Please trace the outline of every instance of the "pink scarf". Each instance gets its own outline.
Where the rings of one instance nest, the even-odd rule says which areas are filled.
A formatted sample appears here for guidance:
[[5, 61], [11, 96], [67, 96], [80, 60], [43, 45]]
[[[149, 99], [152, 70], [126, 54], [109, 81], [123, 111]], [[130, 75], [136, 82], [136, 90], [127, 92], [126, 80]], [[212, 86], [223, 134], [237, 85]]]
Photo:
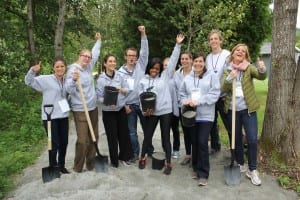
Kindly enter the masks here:
[[250, 63], [248, 61], [244, 60], [243, 62], [238, 65], [233, 63], [234, 62], [230, 62], [230, 64], [233, 68], [234, 69], [240, 71], [245, 71], [249, 65]]

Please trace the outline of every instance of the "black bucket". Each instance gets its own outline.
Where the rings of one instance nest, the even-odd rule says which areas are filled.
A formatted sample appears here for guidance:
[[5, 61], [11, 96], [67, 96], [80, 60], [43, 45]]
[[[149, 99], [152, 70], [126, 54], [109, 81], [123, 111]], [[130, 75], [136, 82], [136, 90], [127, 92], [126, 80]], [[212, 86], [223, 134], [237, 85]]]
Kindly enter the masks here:
[[155, 152], [157, 153], [153, 153], [152, 156], [152, 169], [159, 170], [160, 170], [164, 167], [166, 158], [165, 157], [165, 153], [161, 152]]
[[140, 94], [140, 100], [142, 108], [142, 111], [145, 112], [149, 109], [155, 110], [156, 98], [156, 94], [152, 92], [144, 92]]
[[196, 107], [192, 107], [187, 105], [186, 106], [182, 106], [181, 110], [182, 120], [183, 125], [187, 127], [193, 127], [195, 125], [196, 119]]
[[105, 86], [104, 89], [104, 99], [103, 104], [106, 105], [117, 105], [117, 103], [118, 93], [119, 93], [116, 87], [110, 86]]

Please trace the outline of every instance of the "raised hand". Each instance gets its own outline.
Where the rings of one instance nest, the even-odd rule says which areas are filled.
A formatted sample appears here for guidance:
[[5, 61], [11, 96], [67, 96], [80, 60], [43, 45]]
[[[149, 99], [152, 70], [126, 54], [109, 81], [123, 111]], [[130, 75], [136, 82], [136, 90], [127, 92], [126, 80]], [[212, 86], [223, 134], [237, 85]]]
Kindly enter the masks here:
[[31, 67], [31, 68], [34, 72], [38, 72], [40, 70], [41, 66], [41, 61], [38, 62], [40, 63]]
[[146, 35], [145, 26], [141, 25], [139, 26], [138, 27], [139, 32], [140, 31], [142, 36]]
[[185, 38], [185, 36], [181, 33], [179, 34], [178, 34], [176, 38], [176, 42], [177, 44], [181, 44], [182, 42]]
[[101, 40], [101, 36], [100, 32], [97, 32], [95, 35], [95, 39], [97, 40]]

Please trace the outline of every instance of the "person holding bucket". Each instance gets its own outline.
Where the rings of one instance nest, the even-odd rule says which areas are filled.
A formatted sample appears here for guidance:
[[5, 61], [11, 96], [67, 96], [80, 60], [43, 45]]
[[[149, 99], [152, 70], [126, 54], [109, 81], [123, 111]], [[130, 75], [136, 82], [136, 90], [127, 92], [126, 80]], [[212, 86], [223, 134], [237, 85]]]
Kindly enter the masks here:
[[[259, 102], [255, 94], [255, 90], [253, 82], [253, 79], [264, 80], [267, 76], [266, 68], [263, 61], [259, 60], [258, 63], [258, 67], [256, 67], [250, 63], [251, 60], [247, 45], [243, 44], [237, 44], [231, 51], [229, 59], [229, 64], [223, 74], [222, 87], [222, 91], [227, 94], [225, 101], [225, 112], [228, 113], [227, 120], [231, 131], [232, 115], [232, 106], [235, 106], [235, 157], [237, 162], [242, 170], [244, 167], [244, 152], [242, 128], [244, 128], [248, 146], [247, 156], [248, 154], [248, 169], [246, 175], [254, 185], [261, 185], [261, 179], [259, 178], [259, 174], [257, 170], [257, 147], [258, 125], [256, 112], [259, 107]], [[236, 80], [236, 105], [232, 105], [232, 85], [235, 78]]]
[[[126, 61], [126, 63], [120, 67], [119, 71], [121, 75], [127, 82], [130, 90], [126, 96], [125, 109], [128, 119], [128, 125], [133, 154], [132, 162], [138, 160], [140, 152], [140, 145], [138, 140], [137, 127], [137, 122], [138, 118], [139, 118], [143, 132], [144, 132], [144, 122], [145, 120], [139, 105], [139, 95], [137, 89], [140, 79], [144, 77], [145, 72], [148, 61], [149, 51], [148, 43], [145, 26], [142, 25], [137, 27], [141, 34], [141, 46], [140, 50], [139, 55], [137, 49], [133, 48], [127, 48], [125, 52], [124, 58]], [[152, 143], [147, 151], [148, 155], [151, 155], [154, 150]]]
[[84, 107], [77, 84], [77, 80], [80, 79], [85, 97], [87, 108], [96, 139], [98, 142], [98, 110], [96, 102], [96, 96], [93, 77], [92, 75], [94, 66], [98, 60], [100, 54], [101, 44], [101, 34], [96, 32], [95, 39], [96, 37], [96, 42], [92, 48], [92, 52], [86, 49], [81, 50], [78, 57], [78, 60], [74, 63], [70, 65], [67, 73], [66, 88], [71, 97], [70, 102], [73, 113], [74, 119], [77, 135], [77, 139], [75, 149], [75, 155], [73, 171], [78, 172], [82, 172], [84, 164], [85, 162], [87, 170], [93, 170], [95, 166], [96, 149], [92, 140], [90, 132], [88, 126], [88, 122], [84, 111]]
[[128, 161], [132, 158], [132, 150], [130, 141], [129, 134], [127, 119], [127, 115], [124, 107], [125, 105], [126, 94], [127, 94], [129, 90], [129, 86], [125, 80], [121, 75], [121, 73], [115, 70], [116, 66], [116, 57], [111, 54], [107, 54], [103, 60], [103, 66], [104, 72], [101, 73], [97, 79], [96, 90], [97, 97], [100, 102], [102, 102], [102, 114], [103, 122], [107, 138], [108, 144], [109, 149], [110, 159], [112, 166], [117, 168], [119, 165], [119, 159], [125, 166], [129, 165]]
[[[69, 122], [68, 118], [70, 109], [67, 100], [67, 93], [65, 87], [65, 79], [64, 75], [66, 70], [66, 63], [62, 57], [56, 57], [53, 62], [53, 68], [54, 74], [48, 75], [42, 75], [36, 76], [40, 70], [41, 66], [41, 61], [39, 64], [32, 66], [25, 77], [25, 84], [29, 86], [38, 91], [43, 93], [42, 108], [42, 114], [43, 125], [47, 131], [47, 118], [46, 114], [43, 109], [44, 105], [53, 105], [53, 110], [51, 116], [51, 123], [52, 149], [50, 152], [50, 167], [54, 167], [58, 165], [61, 173], [68, 174], [69, 172], [65, 167], [65, 158], [67, 149], [68, 141]], [[56, 160], [58, 155], [58, 161]]]
[[[178, 97], [179, 97], [179, 90], [183, 81], [184, 77], [185, 77], [191, 72], [192, 68], [193, 60], [193, 55], [188, 51], [186, 51], [180, 54], [180, 62], [181, 66], [175, 73], [173, 78], [175, 83], [175, 86]], [[179, 104], [179, 117], [183, 132], [184, 136], [184, 142], [186, 155], [180, 163], [182, 165], [186, 165], [190, 164], [191, 158], [191, 153], [192, 148], [191, 141], [191, 137], [193, 130], [193, 128], [184, 125], [182, 121], [181, 113], [181, 104]]]
[[140, 81], [139, 86], [139, 92], [141, 95], [146, 92], [150, 92], [154, 93], [156, 97], [155, 106], [153, 107], [143, 108], [143, 102], [146, 99], [141, 99], [141, 105], [143, 112], [146, 117], [145, 124], [145, 135], [143, 143], [142, 148], [141, 156], [139, 162], [139, 168], [144, 169], [146, 165], [146, 156], [145, 158], [146, 151], [151, 143], [154, 132], [158, 122], [160, 120], [161, 136], [166, 156], [166, 165], [163, 174], [169, 175], [172, 169], [171, 158], [170, 125], [171, 127], [172, 113], [172, 101], [168, 85], [169, 81], [172, 77], [180, 54], [181, 44], [184, 39], [185, 38], [183, 34], [178, 34], [176, 38], [176, 43], [166, 70], [163, 70], [163, 65], [162, 61], [158, 58], [153, 58], [148, 64], [146, 72], [146, 76]]
[[[214, 118], [215, 112], [215, 104], [220, 94], [220, 83], [217, 76], [213, 73], [207, 72], [205, 65], [205, 55], [200, 52], [194, 55], [193, 60], [193, 70], [190, 74], [186, 76], [181, 87], [179, 91], [180, 101], [182, 105], [182, 110], [185, 106], [189, 106], [196, 109], [195, 124], [193, 128], [192, 137], [192, 156], [193, 178], [199, 179], [198, 185], [201, 186], [207, 185], [210, 170], [209, 159], [208, 140], [209, 134], [213, 125]], [[185, 113], [182, 113], [182, 117], [184, 117]]]

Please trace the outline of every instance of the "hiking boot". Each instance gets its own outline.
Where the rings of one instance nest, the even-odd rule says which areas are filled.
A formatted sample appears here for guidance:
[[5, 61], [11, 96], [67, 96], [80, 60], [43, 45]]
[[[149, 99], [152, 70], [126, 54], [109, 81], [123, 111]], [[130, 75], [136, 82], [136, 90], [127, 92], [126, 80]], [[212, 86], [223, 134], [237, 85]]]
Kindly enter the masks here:
[[191, 161], [191, 157], [186, 157], [179, 163], [182, 165], [186, 165], [190, 163]]
[[178, 151], [173, 151], [172, 156], [172, 158], [176, 159], [179, 158], [180, 154], [180, 152]]
[[167, 164], [164, 169], [163, 173], [167, 175], [170, 175], [172, 170], [172, 166], [171, 163], [167, 163]]
[[252, 184], [257, 185], [255, 186], [259, 186], [261, 185], [261, 181], [259, 177], [259, 174], [257, 170], [253, 170], [251, 171], [248, 169], [246, 173], [246, 176], [250, 179], [251, 179]]
[[144, 169], [146, 165], [146, 157], [142, 157], [144, 158], [140, 158], [139, 163], [139, 169]]
[[204, 178], [199, 178], [198, 186], [206, 186], [208, 183], [208, 179]]
[[240, 165], [239, 163], [240, 171], [241, 173], [245, 173], [247, 170], [248, 169], [247, 166], [243, 165]]

